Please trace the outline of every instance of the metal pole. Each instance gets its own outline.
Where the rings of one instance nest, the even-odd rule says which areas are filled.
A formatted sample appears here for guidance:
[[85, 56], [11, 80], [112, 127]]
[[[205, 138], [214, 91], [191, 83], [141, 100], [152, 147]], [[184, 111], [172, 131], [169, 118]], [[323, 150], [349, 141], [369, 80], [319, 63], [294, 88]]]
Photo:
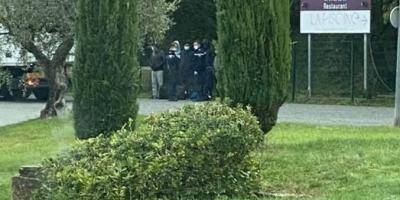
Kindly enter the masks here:
[[[394, 124], [396, 127], [400, 127], [400, 27], [398, 27], [398, 32], [397, 51], [397, 64], [396, 83], [396, 89], [395, 94], [396, 92], [395, 99], [395, 119]], [[398, 22], [400, 22], [400, 13], [399, 11]], [[400, 0], [399, 1], [399, 6], [400, 4]]]
[[367, 34], [364, 34], [364, 92], [365, 98], [368, 98], [368, 59], [367, 55], [368, 49], [367, 50], [368, 46]]
[[312, 62], [311, 64], [312, 60], [312, 43], [311, 43], [312, 41], [311, 34], [308, 34], [308, 97], [311, 97], [312, 95]]
[[292, 102], [294, 102], [296, 97], [296, 70], [297, 72], [296, 67], [296, 56], [295, 47], [297, 42], [293, 42], [295, 43], [292, 43]]
[[355, 100], [355, 86], [354, 88], [355, 84], [353, 83], [355, 83], [354, 79], [355, 79], [354, 75], [355, 71], [354, 66], [354, 41], [351, 41], [351, 100], [353, 104]]

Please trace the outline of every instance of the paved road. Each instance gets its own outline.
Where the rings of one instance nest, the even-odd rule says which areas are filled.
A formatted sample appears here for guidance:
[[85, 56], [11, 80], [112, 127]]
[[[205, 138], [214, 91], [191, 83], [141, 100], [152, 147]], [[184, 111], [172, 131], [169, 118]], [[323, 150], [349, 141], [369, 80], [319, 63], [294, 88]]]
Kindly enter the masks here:
[[376, 107], [365, 107], [343, 106], [321, 105], [311, 105], [289, 104], [285, 104], [281, 110], [279, 116], [279, 122], [293, 122], [313, 124], [334, 125], [347, 125], [368, 126], [372, 126], [389, 125], [393, 124], [394, 116], [394, 108]]
[[[394, 114], [393, 108], [371, 107], [330, 106], [328, 105], [310, 105], [288, 104], [283, 107], [279, 115], [279, 122], [292, 122], [314, 124], [335, 125], [333, 124], [346, 125], [374, 126], [377, 125], [391, 125]], [[41, 109], [42, 109], [45, 103], [32, 101], [24, 102], [12, 102], [0, 101], [0, 126], [17, 123], [31, 119], [37, 118]], [[147, 115], [148, 114], [165, 111], [165, 110], [178, 108], [188, 104], [193, 104], [187, 101], [174, 102], [170, 102], [162, 100], [145, 100], [141, 99], [139, 102], [140, 108], [139, 113]]]

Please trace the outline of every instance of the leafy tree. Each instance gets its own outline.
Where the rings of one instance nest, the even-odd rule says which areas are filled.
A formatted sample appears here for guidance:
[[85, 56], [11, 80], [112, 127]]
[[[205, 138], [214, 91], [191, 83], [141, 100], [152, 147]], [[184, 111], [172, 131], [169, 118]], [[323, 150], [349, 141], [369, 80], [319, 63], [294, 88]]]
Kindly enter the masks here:
[[221, 86], [224, 97], [230, 98], [234, 103], [238, 103], [244, 105], [252, 105], [254, 113], [258, 118], [264, 132], [268, 132], [275, 125], [279, 108], [285, 101], [288, 85], [291, 61], [290, 32], [290, 17], [289, 0], [254, 0], [250, 1], [236, 0], [218, 0], [217, 3], [218, 12], [217, 16], [218, 22], [218, 60], [221, 65], [218, 82]]
[[175, 0], [168, 2], [165, 0], [139, 0], [138, 8], [140, 33], [140, 43], [142, 48], [146, 45], [146, 41], [152, 44], [160, 44], [164, 39], [166, 33], [174, 23], [171, 15], [175, 12], [178, 7], [180, 0]]
[[76, 56], [74, 76], [74, 114], [76, 134], [78, 138], [83, 139], [94, 137], [101, 133], [109, 133], [120, 128], [131, 118], [135, 119], [138, 109], [136, 100], [139, 90], [139, 82], [140, 68], [137, 62], [138, 34], [137, 0], [105, 0], [101, 1], [85, 0], [77, 0], [76, 44]]
[[0, 22], [9, 32], [13, 41], [31, 53], [36, 59], [39, 64], [45, 68], [45, 72], [50, 87], [49, 98], [44, 109], [41, 112], [41, 117], [44, 118], [57, 115], [57, 111], [54, 104], [61, 102], [62, 98], [61, 91], [66, 90], [66, 84], [62, 81], [65, 79], [61, 72], [70, 51], [74, 44], [73, 33], [74, 9], [73, 1], [69, 0], [0, 0], [1, 11]]
[[[75, 0], [0, 0], [0, 24], [8, 30], [12, 42], [31, 53], [36, 59], [39, 65], [45, 67], [46, 76], [50, 85], [49, 99], [41, 114], [43, 118], [58, 115], [55, 106], [57, 102], [62, 102], [63, 96], [63, 91], [67, 90], [62, 68], [74, 44]], [[167, 3], [163, 0], [139, 0], [137, 8], [140, 20], [140, 41], [150, 40], [153, 41], [162, 41], [165, 33], [173, 23], [170, 16], [177, 7], [179, 1], [175, 0]], [[142, 47], [146, 44], [142, 42], [138, 45]]]

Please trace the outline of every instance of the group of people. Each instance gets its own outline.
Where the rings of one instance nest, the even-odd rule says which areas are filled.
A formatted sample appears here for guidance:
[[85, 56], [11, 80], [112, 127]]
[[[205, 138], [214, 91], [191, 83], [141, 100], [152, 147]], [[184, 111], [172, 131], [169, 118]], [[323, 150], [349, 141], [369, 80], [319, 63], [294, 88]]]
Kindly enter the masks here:
[[[166, 88], [167, 88], [168, 98], [171, 101], [178, 101], [178, 99], [189, 99], [193, 101], [205, 101], [213, 98], [213, 92], [216, 82], [214, 70], [214, 66], [215, 54], [212, 46], [210, 42], [204, 39], [202, 42], [196, 41], [192, 44], [186, 43], [182, 50], [179, 41], [174, 41], [171, 45], [167, 53], [163, 51], [156, 46], [152, 46], [152, 55], [150, 61], [150, 65], [152, 69], [152, 80], [153, 98], [160, 98], [162, 88]], [[164, 76], [168, 80], [164, 81]], [[164, 82], [167, 84], [164, 86]]]

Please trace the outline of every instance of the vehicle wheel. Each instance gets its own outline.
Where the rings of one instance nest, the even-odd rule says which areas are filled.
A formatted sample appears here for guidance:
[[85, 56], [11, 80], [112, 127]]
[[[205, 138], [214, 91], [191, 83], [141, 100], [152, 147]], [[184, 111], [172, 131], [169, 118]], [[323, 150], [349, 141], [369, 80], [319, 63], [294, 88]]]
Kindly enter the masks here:
[[23, 90], [15, 89], [16, 90], [11, 90], [11, 93], [10, 91], [11, 96], [15, 99], [22, 99], [24, 95], [24, 94]]
[[4, 99], [8, 100], [12, 98], [9, 91], [6, 87], [2, 87], [4, 88], [0, 88], [0, 95], [3, 96]]
[[40, 88], [42, 89], [34, 89], [33, 91], [34, 95], [38, 100], [42, 101], [46, 101], [48, 99], [49, 95], [49, 91], [50, 90], [46, 89]]

